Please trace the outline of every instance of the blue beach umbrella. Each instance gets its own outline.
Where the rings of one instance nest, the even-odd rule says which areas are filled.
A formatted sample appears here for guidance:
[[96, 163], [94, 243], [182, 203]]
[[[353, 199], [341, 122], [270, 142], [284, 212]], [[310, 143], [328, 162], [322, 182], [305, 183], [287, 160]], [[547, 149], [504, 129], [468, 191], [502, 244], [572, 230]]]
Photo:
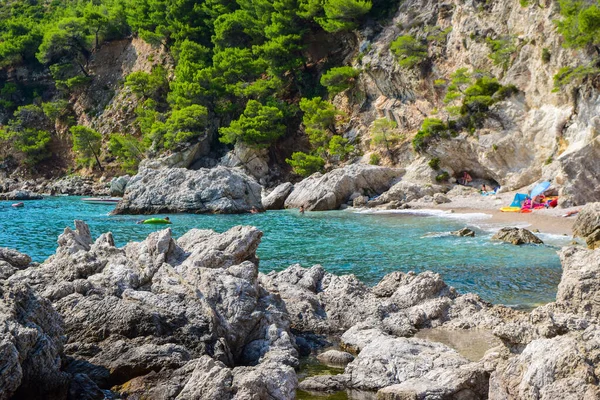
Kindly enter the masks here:
[[547, 182], [543, 182], [534, 187], [531, 192], [530, 195], [531, 198], [534, 198], [539, 195], [546, 191], [551, 185], [551, 184], [548, 180]]

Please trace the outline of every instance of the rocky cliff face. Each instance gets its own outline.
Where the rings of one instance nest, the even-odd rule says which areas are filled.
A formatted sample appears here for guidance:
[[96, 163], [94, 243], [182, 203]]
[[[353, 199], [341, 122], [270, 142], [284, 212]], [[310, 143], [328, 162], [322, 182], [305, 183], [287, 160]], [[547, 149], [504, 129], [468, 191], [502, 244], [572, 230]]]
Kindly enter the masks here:
[[[402, 3], [394, 19], [376, 34], [371, 28], [359, 32], [361, 56], [356, 59], [354, 66], [363, 70], [355, 89], [337, 96], [334, 101], [352, 115], [353, 130], [361, 133], [363, 141], [368, 138], [368, 129], [374, 119], [386, 116], [396, 121], [400, 129], [411, 137], [419, 128], [425, 117], [446, 118], [443, 101], [444, 91], [434, 84], [436, 80], [449, 78], [450, 74], [460, 68], [489, 71], [504, 84], [515, 84], [520, 94], [493, 105], [484, 127], [471, 134], [464, 133], [454, 138], [435, 142], [425, 155], [418, 155], [406, 148], [401, 149], [400, 163], [410, 171], [422, 163], [421, 158], [439, 157], [441, 167], [452, 175], [467, 170], [477, 177], [494, 180], [509, 189], [516, 189], [543, 179], [552, 180], [561, 187], [563, 205], [577, 205], [600, 199], [598, 191], [590, 190], [600, 185], [599, 175], [600, 140], [598, 136], [598, 91], [593, 82], [568, 86], [557, 92], [553, 92], [553, 76], [561, 67], [581, 65], [591, 60], [591, 53], [562, 48], [562, 39], [552, 21], [559, 18], [557, 1], [530, 2], [525, 8], [518, 0], [486, 3], [471, 1], [438, 2], [423, 0], [411, 0]], [[424, 38], [426, 26], [451, 30], [443, 43], [429, 43], [429, 51], [433, 56], [433, 65], [425, 72], [400, 68], [389, 49], [392, 41], [404, 33]], [[491, 50], [485, 39], [509, 38], [516, 48], [505, 67], [495, 66], [489, 56]], [[542, 52], [549, 52], [550, 60], [542, 58]]]

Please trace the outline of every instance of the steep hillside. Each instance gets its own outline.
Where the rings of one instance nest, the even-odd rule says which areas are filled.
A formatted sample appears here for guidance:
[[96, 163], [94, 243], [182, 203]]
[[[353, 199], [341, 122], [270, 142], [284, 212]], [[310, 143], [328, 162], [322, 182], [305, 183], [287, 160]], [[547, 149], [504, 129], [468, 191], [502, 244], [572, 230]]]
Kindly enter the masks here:
[[265, 186], [354, 162], [401, 166], [408, 170], [404, 180], [427, 184], [454, 180], [462, 171], [512, 190], [547, 178], [561, 187], [562, 205], [577, 205], [600, 198], [595, 188], [600, 186], [600, 146], [597, 134], [598, 88], [596, 7], [567, 1], [443, 2], [413, 0], [398, 2], [352, 0], [204, 1], [175, 2], [166, 0], [108, 0], [94, 3], [78, 0], [58, 5], [32, 1], [28, 6], [12, 1], [0, 7], [0, 18], [7, 22], [0, 31], [0, 117], [4, 176], [59, 176], [71, 170], [98, 176], [134, 172], [142, 160], [147, 166], [208, 167], [219, 165], [243, 167]]

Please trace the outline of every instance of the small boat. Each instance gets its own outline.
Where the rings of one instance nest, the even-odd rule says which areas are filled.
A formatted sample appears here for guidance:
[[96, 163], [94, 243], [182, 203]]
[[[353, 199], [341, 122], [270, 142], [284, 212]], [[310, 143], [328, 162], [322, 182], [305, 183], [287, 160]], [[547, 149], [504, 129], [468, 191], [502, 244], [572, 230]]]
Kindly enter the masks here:
[[142, 224], [172, 224], [172, 223], [169, 219], [163, 218], [152, 218], [148, 219], [141, 221]]
[[110, 204], [115, 205], [122, 199], [118, 197], [91, 197], [89, 198], [82, 198], [81, 201], [82, 201], [89, 204], [103, 204], [107, 205]]
[[22, 202], [17, 202], [19, 203], [15, 203], [11, 205], [12, 207], [17, 208], [24, 207], [24, 203]]

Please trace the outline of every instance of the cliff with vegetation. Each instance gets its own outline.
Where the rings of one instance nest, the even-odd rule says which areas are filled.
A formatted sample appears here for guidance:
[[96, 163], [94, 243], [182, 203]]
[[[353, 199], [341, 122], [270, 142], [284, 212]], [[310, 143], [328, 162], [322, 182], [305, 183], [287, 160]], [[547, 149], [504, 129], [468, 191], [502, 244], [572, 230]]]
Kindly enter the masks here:
[[195, 169], [218, 166], [240, 166], [265, 186], [358, 162], [406, 168], [405, 180], [429, 185], [451, 180], [466, 170], [476, 177], [514, 189], [548, 178], [561, 188], [563, 205], [575, 205], [598, 199], [600, 144], [597, 136], [598, 84], [598, 35], [600, 16], [597, 5], [570, 1], [450, 2], [361, 0], [207, 0], [203, 1], [123, 0], [48, 2], [8, 2], [0, 6], [0, 93], [1, 174], [5, 177], [57, 177], [71, 172], [99, 177], [136, 172], [140, 162], [152, 167], [163, 165]]

